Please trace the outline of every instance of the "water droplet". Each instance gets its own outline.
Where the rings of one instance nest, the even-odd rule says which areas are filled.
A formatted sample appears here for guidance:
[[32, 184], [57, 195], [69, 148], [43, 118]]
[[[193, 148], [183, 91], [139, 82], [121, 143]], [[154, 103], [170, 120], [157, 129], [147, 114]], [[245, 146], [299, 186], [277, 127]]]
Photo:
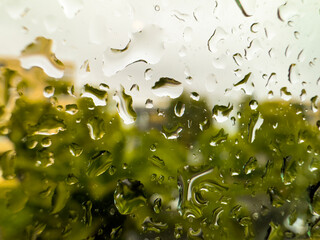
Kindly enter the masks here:
[[147, 99], [145, 103], [145, 107], [149, 109], [153, 108], [153, 100], [149, 99]]
[[228, 134], [224, 132], [224, 128], [220, 129], [218, 133], [215, 136], [211, 137], [210, 141], [210, 145], [212, 146], [216, 146], [226, 141], [228, 137]]
[[244, 172], [246, 175], [250, 174], [254, 171], [256, 170], [257, 166], [257, 159], [254, 157], [250, 157], [248, 161], [244, 164], [243, 168]]
[[293, 84], [296, 84], [300, 82], [300, 74], [298, 68], [296, 64], [292, 64], [289, 66], [288, 73], [288, 81]]
[[263, 119], [261, 114], [259, 112], [257, 113], [252, 114], [249, 120], [248, 129], [248, 142], [251, 143], [255, 140], [255, 136], [256, 132], [261, 126], [263, 123], [264, 119]]
[[212, 111], [213, 113], [213, 117], [216, 121], [220, 123], [224, 122], [229, 119], [229, 116], [231, 112], [233, 109], [233, 104], [232, 106], [229, 102], [228, 106], [219, 105], [215, 105]]
[[59, 182], [56, 187], [54, 193], [52, 197], [52, 209], [51, 214], [54, 214], [60, 212], [65, 206], [69, 198], [70, 194], [67, 187], [64, 182]]
[[183, 233], [183, 226], [180, 224], [175, 224], [174, 233], [175, 238], [178, 239], [182, 237]]
[[242, 80], [232, 85], [236, 86], [234, 87], [240, 86], [247, 83], [251, 75], [251, 72], [246, 75], [245, 76]]
[[165, 167], [165, 163], [162, 159], [157, 156], [153, 155], [153, 156], [148, 158], [149, 161], [154, 165], [160, 168], [164, 168]]
[[50, 147], [52, 143], [52, 142], [51, 138], [47, 137], [46, 137], [42, 139], [41, 144], [42, 147]]
[[251, 32], [256, 33], [260, 30], [260, 24], [258, 23], [253, 23], [250, 28]]
[[142, 228], [144, 232], [152, 232], [159, 233], [164, 230], [168, 228], [168, 225], [166, 223], [158, 222], [154, 222], [152, 218], [148, 217], [147, 216], [142, 224]]
[[208, 40], [207, 45], [209, 51], [214, 53], [218, 51], [219, 47], [225, 40], [228, 36], [228, 35], [225, 30], [219, 27], [215, 29], [215, 30]]
[[73, 174], [68, 174], [67, 178], [66, 179], [66, 183], [69, 185], [73, 185], [79, 182], [78, 178]]
[[119, 239], [121, 235], [123, 230], [122, 231], [122, 227], [121, 225], [117, 227], [112, 229], [111, 233], [110, 234], [110, 238], [113, 239]]
[[81, 64], [80, 70], [84, 70], [86, 72], [90, 72], [90, 67], [89, 60], [85, 60], [82, 65]]
[[44, 97], [49, 98], [53, 96], [55, 91], [55, 88], [52, 86], [48, 86], [44, 88], [44, 92], [43, 93]]
[[61, 131], [65, 131], [66, 129], [66, 125], [65, 125], [63, 120], [59, 119], [57, 116], [49, 114], [41, 116], [41, 117], [38, 122], [39, 123], [34, 126], [31, 126], [29, 130], [30, 130], [31, 134], [36, 135], [53, 135], [57, 134]]
[[174, 108], [174, 112], [177, 117], [182, 117], [184, 115], [185, 109], [185, 104], [180, 101], [178, 101], [175, 106]]
[[115, 174], [117, 169], [115, 166], [111, 165], [108, 171], [111, 176]]
[[157, 143], [153, 144], [150, 146], [150, 150], [151, 152], [155, 152], [157, 148], [157, 144], [155, 144]]
[[243, 59], [241, 54], [239, 53], [237, 53], [233, 55], [233, 59], [237, 66], [241, 66], [243, 63]]
[[297, 15], [298, 15], [298, 10], [297, 8], [296, 10], [295, 3], [287, 2], [286, 3], [280, 6], [277, 11], [278, 17], [281, 21], [286, 22], [290, 20], [293, 17]]
[[290, 93], [287, 89], [287, 87], [282, 87], [280, 90], [280, 95], [283, 100], [288, 101], [292, 98], [292, 96], [291, 91]]
[[87, 126], [89, 130], [90, 137], [94, 140], [98, 140], [102, 138], [105, 134], [105, 123], [103, 119], [98, 117], [92, 117], [88, 119]]
[[71, 154], [75, 157], [77, 157], [81, 155], [83, 151], [82, 146], [81, 148], [78, 144], [74, 143], [71, 143], [69, 146], [69, 150]]
[[83, 223], [84, 222], [86, 226], [91, 226], [92, 222], [92, 203], [89, 199], [89, 201], [86, 201], [83, 205], [82, 207], [84, 211]]
[[153, 207], [155, 213], [160, 213], [161, 211], [162, 202], [161, 198], [157, 198], [154, 200]]
[[309, 168], [310, 172], [313, 172], [319, 169], [320, 169], [320, 159], [317, 157], [313, 157], [311, 160]]
[[95, 177], [99, 176], [107, 171], [111, 165], [113, 160], [112, 158], [112, 154], [108, 151], [103, 150], [98, 152], [90, 159], [89, 164], [87, 170], [87, 175], [90, 177]]
[[148, 81], [152, 79], [153, 71], [151, 68], [149, 68], [145, 70], [144, 75], [145, 80]]
[[267, 192], [270, 198], [270, 201], [273, 207], [280, 207], [284, 204], [285, 200], [284, 201], [283, 197], [278, 190], [274, 187], [269, 187], [271, 188], [268, 188]]
[[45, 148], [38, 150], [37, 153], [37, 157], [36, 166], [48, 167], [54, 164], [55, 159], [54, 158], [54, 153], [50, 151], [49, 151]]
[[190, 94], [190, 98], [195, 101], [199, 101], [200, 100], [200, 96], [197, 92], [193, 92]]
[[121, 85], [121, 91], [116, 93], [114, 96], [114, 98], [117, 103], [117, 109], [120, 117], [121, 117], [125, 124], [131, 124], [135, 122], [137, 116], [132, 106], [132, 98], [131, 96], [126, 94], [124, 89]]
[[96, 88], [93, 87], [88, 84], [87, 83], [84, 87], [84, 91], [81, 95], [81, 97], [87, 97], [92, 99], [96, 106], [106, 106], [107, 102], [107, 98], [108, 96], [107, 91]]
[[156, 10], [154, 11], [160, 11], [160, 6], [159, 5], [155, 5], [154, 9]]
[[146, 199], [144, 195], [144, 188], [143, 184], [136, 180], [128, 179], [123, 179], [125, 180], [118, 181], [116, 189], [114, 193], [114, 203], [120, 214], [126, 215], [134, 213], [136, 210], [140, 208], [146, 204]]
[[255, 11], [256, 4], [256, 0], [242, 1], [244, 0], [235, 0], [242, 13], [245, 17], [249, 17], [253, 15]]
[[249, 105], [251, 109], [252, 110], [256, 110], [258, 107], [258, 102], [255, 100], [251, 100], [249, 103]]
[[15, 176], [15, 171], [16, 153], [12, 150], [8, 150], [10, 151], [5, 152], [0, 155], [0, 165], [2, 173], [2, 177], [7, 180], [13, 179]]
[[161, 133], [165, 136], [166, 139], [175, 139], [179, 138], [180, 134], [179, 136], [180, 132], [184, 129], [178, 124], [177, 125], [171, 128], [168, 128], [164, 126], [163, 125]]
[[317, 95], [315, 96], [310, 99], [311, 103], [311, 108], [314, 113], [318, 111], [318, 106], [317, 108], [318, 102], [318, 96]]
[[67, 112], [69, 114], [74, 115], [78, 112], [78, 108], [77, 104], [67, 104], [66, 107], [65, 112]]
[[183, 91], [183, 87], [181, 83], [181, 82], [178, 81], [171, 78], [165, 77], [163, 77], [159, 79], [152, 88], [152, 91], [156, 96], [161, 97], [168, 96], [171, 98], [175, 98], [179, 97], [182, 93]]

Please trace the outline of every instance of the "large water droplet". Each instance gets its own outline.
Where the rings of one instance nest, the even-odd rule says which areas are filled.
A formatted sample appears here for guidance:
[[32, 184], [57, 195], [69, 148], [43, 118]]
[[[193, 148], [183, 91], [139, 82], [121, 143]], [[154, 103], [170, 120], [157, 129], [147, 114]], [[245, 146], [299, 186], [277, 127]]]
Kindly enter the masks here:
[[210, 141], [210, 145], [212, 146], [216, 146], [226, 141], [228, 137], [228, 134], [224, 132], [224, 128], [220, 129], [218, 133], [215, 136], [211, 137]]
[[125, 180], [118, 181], [116, 189], [114, 193], [114, 203], [119, 212], [124, 215], [132, 214], [133, 213], [138, 209], [146, 204], [146, 199], [144, 195], [144, 186], [139, 181], [130, 179], [123, 179]]
[[152, 92], [157, 96], [161, 97], [168, 96], [171, 98], [175, 98], [179, 97], [182, 93], [183, 92], [183, 88], [182, 83], [172, 78], [164, 77], [163, 77], [159, 79], [152, 88]]
[[95, 177], [99, 176], [104, 173], [108, 170], [112, 163], [112, 154], [108, 151], [107, 151], [104, 150], [97, 153], [93, 156], [89, 162], [89, 164], [87, 170], [87, 175], [91, 177]]
[[132, 98], [131, 96], [126, 94], [124, 89], [121, 85], [121, 91], [116, 93], [116, 95], [114, 95], [114, 98], [117, 103], [117, 108], [119, 115], [123, 120], [125, 124], [131, 124], [135, 122], [137, 116], [132, 106]]
[[166, 223], [158, 222], [153, 221], [153, 219], [149, 217], [146, 217], [142, 224], [142, 227], [143, 231], [148, 232], [146, 231], [151, 232], [160, 233], [162, 231], [168, 228], [168, 225]]
[[105, 134], [105, 123], [103, 119], [98, 117], [92, 117], [88, 119], [87, 126], [89, 130], [90, 137], [94, 140], [98, 140], [102, 138]]
[[233, 104], [232, 106], [229, 102], [228, 106], [219, 105], [215, 105], [212, 111], [213, 113], [213, 118], [217, 120], [216, 121], [220, 123], [224, 122], [229, 119], [229, 115], [233, 109]]
[[52, 197], [52, 212], [50, 213], [54, 214], [60, 212], [65, 206], [69, 198], [70, 194], [70, 193], [67, 187], [64, 182], [59, 182], [56, 188]]

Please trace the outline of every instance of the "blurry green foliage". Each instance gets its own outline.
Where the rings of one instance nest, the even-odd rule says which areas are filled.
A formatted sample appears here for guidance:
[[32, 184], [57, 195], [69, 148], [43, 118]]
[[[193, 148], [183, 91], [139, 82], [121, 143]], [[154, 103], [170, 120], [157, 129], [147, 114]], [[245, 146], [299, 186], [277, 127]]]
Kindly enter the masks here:
[[[319, 129], [316, 124], [316, 115], [304, 105], [283, 101], [263, 102], [253, 109], [251, 99], [242, 100], [234, 121], [236, 131], [221, 128], [211, 117], [219, 111], [229, 116], [236, 108], [232, 106], [217, 106], [210, 110], [204, 100], [197, 101], [184, 95], [172, 101], [165, 111], [161, 129], [154, 128], [151, 120], [149, 129], [141, 130], [135, 126], [125, 127], [111, 106], [95, 106], [91, 98], [74, 96], [71, 82], [64, 79], [57, 81], [44, 76], [38, 68], [33, 69], [41, 86], [40, 95], [29, 94], [35, 88], [31, 80], [18, 69], [4, 65], [2, 69], [1, 90], [6, 93], [0, 103], [1, 142], [9, 141], [11, 145], [1, 147], [0, 165], [2, 174], [0, 182], [0, 239], [127, 239], [130, 235], [134, 239], [155, 238], [159, 236], [164, 239], [299, 239], [319, 237], [320, 191]], [[52, 96], [44, 99], [42, 92], [48, 85], [54, 88]], [[90, 86], [90, 93], [105, 97], [106, 93]], [[15, 88], [18, 93], [13, 98], [11, 88]], [[14, 80], [13, 76], [19, 77], [19, 81]]]

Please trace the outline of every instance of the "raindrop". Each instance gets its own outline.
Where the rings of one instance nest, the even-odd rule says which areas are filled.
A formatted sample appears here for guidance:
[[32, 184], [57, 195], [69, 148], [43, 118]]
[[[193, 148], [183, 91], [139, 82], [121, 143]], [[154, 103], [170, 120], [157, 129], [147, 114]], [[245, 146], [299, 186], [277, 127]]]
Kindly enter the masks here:
[[314, 113], [316, 113], [318, 110], [318, 106], [317, 108], [318, 102], [318, 96], [317, 95], [315, 96], [310, 99], [311, 103], [311, 108]]
[[117, 102], [116, 106], [120, 117], [121, 117], [125, 124], [131, 124], [135, 122], [137, 116], [132, 106], [132, 98], [131, 96], [126, 94], [124, 89], [121, 85], [121, 91], [116, 93], [114, 96], [114, 100]]
[[65, 206], [69, 198], [70, 194], [67, 187], [64, 182], [59, 182], [57, 185], [57, 186], [54, 191], [54, 193], [52, 197], [52, 209], [51, 214], [54, 214], [60, 212]]
[[184, 115], [185, 109], [185, 104], [180, 101], [178, 101], [175, 106], [174, 108], [174, 112], [177, 117], [182, 117]]
[[66, 183], [69, 185], [73, 185], [79, 182], [78, 178], [73, 174], [68, 174], [67, 178], [66, 179]]
[[215, 29], [215, 30], [208, 40], [207, 45], [209, 51], [214, 53], [218, 51], [220, 44], [224, 42], [224, 41], [228, 36], [228, 34], [221, 28], [219, 27]]
[[66, 112], [71, 115], [75, 115], [78, 111], [78, 108], [77, 104], [67, 104], [66, 107], [65, 112]]
[[83, 151], [83, 148], [79, 146], [79, 145], [75, 143], [71, 143], [69, 146], [69, 150], [71, 154], [75, 157], [77, 157], [81, 155]]
[[145, 107], [149, 109], [153, 108], [153, 100], [149, 99], [147, 99], [145, 103]]
[[146, 204], [146, 198], [144, 194], [144, 188], [143, 184], [136, 180], [129, 179], [126, 179], [118, 181], [116, 189], [114, 193], [114, 203], [120, 214], [125, 215], [131, 214]]
[[213, 117], [216, 121], [220, 123], [224, 122], [229, 119], [229, 116], [231, 112], [233, 109], [233, 104], [232, 106], [229, 102], [228, 106], [219, 105], [215, 105], [212, 111], [213, 113]]
[[91, 138], [91, 139], [96, 140], [102, 139], [106, 132], [105, 131], [105, 124], [103, 119], [98, 117], [92, 117], [88, 119], [87, 126], [89, 130], [89, 134]]
[[159, 79], [152, 88], [152, 91], [156, 96], [161, 97], [168, 96], [171, 98], [175, 98], [179, 97], [182, 93], [183, 92], [183, 88], [182, 83], [171, 78], [165, 77], [163, 77]]
[[107, 171], [111, 165], [113, 160], [112, 158], [112, 154], [108, 151], [103, 150], [98, 152], [90, 159], [89, 164], [87, 168], [87, 175], [90, 177], [95, 177], [99, 176]]
[[160, 11], [160, 6], [159, 5], [155, 5], [154, 9], [156, 10], [154, 11]]
[[251, 109], [252, 110], [256, 110], [258, 107], [258, 102], [255, 100], [251, 100], [249, 103], [249, 105]]
[[256, 131], [260, 128], [263, 123], [264, 119], [263, 121], [262, 115], [258, 112], [253, 114], [252, 114], [249, 120], [248, 129], [248, 142], [251, 143], [255, 140]]
[[15, 176], [15, 171], [16, 153], [12, 150], [5, 152], [0, 155], [0, 165], [2, 173], [2, 177], [7, 180], [13, 179]]
[[153, 155], [153, 156], [148, 158], [149, 161], [154, 165], [160, 168], [164, 168], [165, 167], [165, 163], [162, 159], [157, 156]]
[[283, 100], [288, 101], [292, 98], [292, 94], [287, 90], [287, 87], [282, 87], [280, 90], [280, 95]]
[[153, 209], [155, 213], [160, 213], [161, 211], [162, 202], [161, 198], [156, 198], [154, 201], [153, 205]]
[[273, 207], [280, 207], [284, 204], [285, 200], [284, 201], [283, 197], [278, 190], [274, 187], [269, 187], [271, 188], [268, 188], [267, 192], [270, 198], [270, 201]]
[[51, 138], [47, 137], [46, 137], [44, 138], [43, 138], [41, 142], [41, 146], [46, 148], [51, 146], [52, 142]]
[[224, 132], [224, 128], [220, 129], [218, 133], [214, 136], [213, 135], [210, 139], [210, 146], [216, 146], [226, 141], [228, 137], [228, 134]]
[[190, 98], [195, 101], [199, 101], [200, 100], [200, 96], [197, 92], [193, 92], [190, 94]]
[[159, 233], [164, 230], [168, 228], [168, 225], [166, 223], [158, 222], [154, 222], [152, 218], [148, 217], [146, 217], [142, 224], [142, 228], [144, 232], [152, 232]]
[[44, 92], [43, 93], [44, 97], [49, 98], [53, 96], [55, 91], [55, 88], [52, 86], [48, 86], [44, 88]]
[[93, 87], [88, 84], [87, 83], [84, 87], [84, 91], [81, 95], [81, 97], [87, 97], [91, 98], [94, 102], [96, 106], [106, 106], [107, 102], [107, 97], [108, 95], [106, 91], [96, 88]]
[[145, 70], [144, 75], [145, 80], [147, 81], [151, 80], [153, 74], [153, 70], [150, 68], [149, 68]]
[[257, 166], [257, 159], [254, 157], [250, 157], [248, 161], [244, 164], [243, 169], [244, 169], [244, 173], [247, 175], [252, 173], [252, 172], [256, 170]]

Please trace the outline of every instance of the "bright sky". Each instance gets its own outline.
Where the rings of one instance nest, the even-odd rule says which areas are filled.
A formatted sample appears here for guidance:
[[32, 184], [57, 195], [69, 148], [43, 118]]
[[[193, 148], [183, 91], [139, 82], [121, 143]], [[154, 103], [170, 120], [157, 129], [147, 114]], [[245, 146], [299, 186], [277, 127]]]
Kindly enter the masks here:
[[[155, 106], [169, 97], [157, 97], [165, 94], [155, 92], [151, 88], [160, 77], [170, 77], [182, 83], [182, 89], [198, 92], [202, 96], [206, 96], [210, 103], [226, 104], [248, 94], [253, 94], [258, 100], [268, 97], [268, 92], [273, 91], [275, 97], [280, 97], [280, 89], [286, 87], [293, 97], [299, 99], [302, 89], [306, 90], [305, 101], [310, 103], [310, 98], [318, 94], [320, 87], [317, 83], [320, 73], [320, 27], [320, 0], [246, 0], [244, 8], [249, 17], [244, 16], [235, 0], [174, 0], [95, 0], [1, 0], [0, 5], [0, 55], [17, 57], [22, 49], [37, 37], [42, 36], [53, 40], [56, 56], [62, 61], [73, 61], [77, 67], [76, 84], [80, 88], [85, 82], [97, 86], [102, 82], [106, 83], [113, 89], [119, 89], [121, 84], [132, 97], [135, 106], [144, 104], [147, 99], [152, 99]], [[243, 79], [248, 72], [252, 72], [247, 84], [236, 87], [232, 85]], [[88, 61], [91, 71], [87, 73], [79, 67]], [[181, 89], [169, 89], [175, 97]], [[122, 52], [110, 50], [125, 48], [129, 42], [128, 49]], [[133, 84], [139, 85], [139, 91], [130, 89]], [[290, 82], [287, 74], [291, 65]]]

